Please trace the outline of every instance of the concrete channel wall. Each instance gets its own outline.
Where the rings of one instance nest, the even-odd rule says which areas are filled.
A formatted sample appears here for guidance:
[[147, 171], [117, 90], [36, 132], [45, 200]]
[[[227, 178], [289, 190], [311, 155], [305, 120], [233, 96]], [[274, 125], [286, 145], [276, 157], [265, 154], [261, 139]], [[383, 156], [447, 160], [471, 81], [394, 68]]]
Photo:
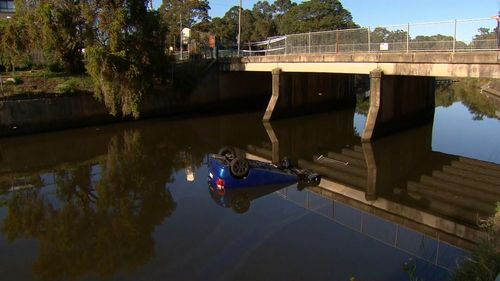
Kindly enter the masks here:
[[[204, 77], [190, 85], [189, 90], [180, 90], [170, 89], [158, 90], [151, 94], [146, 96], [141, 106], [141, 118], [168, 116], [173, 116], [181, 114], [221, 114], [246, 108], [256, 107], [264, 110], [271, 93], [271, 75], [267, 73], [255, 73], [251, 75], [240, 73], [221, 73], [218, 66], [214, 65], [206, 72]], [[39, 98], [16, 100], [6, 100], [0, 101], [0, 137], [86, 126], [122, 121], [133, 120], [129, 117], [116, 117], [109, 114], [103, 103], [96, 100], [91, 93], [67, 96], [48, 96]]]

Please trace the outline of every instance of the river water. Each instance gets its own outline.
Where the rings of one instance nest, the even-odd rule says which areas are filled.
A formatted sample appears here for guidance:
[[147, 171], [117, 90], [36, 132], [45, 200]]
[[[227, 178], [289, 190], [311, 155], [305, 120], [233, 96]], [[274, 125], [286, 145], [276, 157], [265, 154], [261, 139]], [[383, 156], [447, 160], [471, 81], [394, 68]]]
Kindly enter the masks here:
[[[415, 276], [424, 280], [444, 280], [474, 245], [470, 240], [482, 236], [476, 220], [494, 213], [494, 201], [499, 200], [500, 134], [499, 109], [494, 101], [481, 95], [467, 84], [441, 88], [437, 92], [434, 123], [378, 140], [368, 145], [360, 142], [366, 116], [361, 101], [356, 109], [324, 113], [276, 121], [264, 126], [261, 121], [262, 112], [192, 118], [183, 120], [157, 119], [4, 139], [0, 140], [0, 270], [1, 280], [351, 280], [408, 280]], [[280, 157], [287, 156], [296, 164], [320, 169], [324, 175], [320, 186], [300, 189], [295, 184], [282, 189], [256, 187], [248, 196], [249, 209], [237, 210], [228, 196], [224, 197], [210, 191], [207, 181], [207, 155], [229, 145], [237, 148], [238, 152], [269, 159], [275, 151]], [[320, 155], [332, 162], [326, 163], [317, 160]], [[487, 194], [472, 198], [468, 194]]]

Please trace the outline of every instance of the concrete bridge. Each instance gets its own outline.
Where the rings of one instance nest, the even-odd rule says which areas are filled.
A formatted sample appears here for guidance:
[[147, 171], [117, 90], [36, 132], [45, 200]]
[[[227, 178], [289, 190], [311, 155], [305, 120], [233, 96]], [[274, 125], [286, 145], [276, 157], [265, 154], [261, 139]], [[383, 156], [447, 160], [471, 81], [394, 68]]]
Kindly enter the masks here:
[[411, 127], [428, 121], [433, 118], [435, 77], [500, 79], [500, 50], [489, 51], [461, 52], [418, 52], [386, 53], [381, 52], [355, 53], [299, 54], [267, 56], [259, 56], [236, 58], [222, 64], [222, 71], [239, 72], [266, 72], [272, 74], [272, 95], [263, 119], [267, 121], [273, 118], [292, 114], [297, 111], [312, 111], [316, 108], [334, 104], [340, 107], [355, 103], [353, 95], [356, 75], [370, 75], [370, 109], [362, 139], [368, 140], [394, 132], [406, 127]]

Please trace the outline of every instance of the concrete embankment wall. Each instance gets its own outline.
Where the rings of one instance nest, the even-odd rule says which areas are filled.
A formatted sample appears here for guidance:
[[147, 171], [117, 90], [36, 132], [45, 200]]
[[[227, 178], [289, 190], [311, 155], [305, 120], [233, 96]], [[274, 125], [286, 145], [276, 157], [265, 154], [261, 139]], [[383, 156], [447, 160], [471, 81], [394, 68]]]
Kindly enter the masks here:
[[[222, 114], [251, 108], [264, 110], [271, 92], [271, 75], [267, 73], [221, 73], [216, 63], [203, 76], [186, 89], [180, 90], [174, 88], [158, 90], [151, 94], [146, 96], [141, 106], [141, 118], [172, 116], [180, 114]], [[0, 101], [0, 137], [78, 127], [130, 120], [132, 118], [114, 117], [109, 114], [103, 103], [96, 100], [91, 93], [67, 96], [48, 96], [39, 98], [16, 100], [6, 100]]]

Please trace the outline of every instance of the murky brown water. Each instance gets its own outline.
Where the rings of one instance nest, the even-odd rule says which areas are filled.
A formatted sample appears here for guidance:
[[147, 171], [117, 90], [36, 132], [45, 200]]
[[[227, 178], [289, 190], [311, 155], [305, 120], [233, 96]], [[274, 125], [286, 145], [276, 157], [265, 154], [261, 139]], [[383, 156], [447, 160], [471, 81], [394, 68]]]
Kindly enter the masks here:
[[[415, 265], [418, 276], [426, 280], [443, 280], [472, 245], [470, 240], [481, 235], [476, 223], [478, 217], [485, 217], [493, 212], [495, 201], [500, 199], [500, 123], [495, 110], [474, 108], [474, 103], [442, 90], [439, 94], [434, 123], [363, 145], [359, 137], [366, 117], [353, 109], [282, 120], [264, 126], [261, 121], [261, 112], [181, 120], [159, 119], [4, 139], [0, 140], [0, 182], [2, 207], [0, 211], [0, 274], [3, 280], [347, 280], [408, 280], [403, 264]], [[320, 186], [299, 191], [294, 185], [280, 190], [256, 189], [247, 212], [239, 214], [210, 194], [207, 182], [206, 155], [227, 144], [253, 155], [271, 159], [273, 154], [291, 158], [294, 163], [320, 172], [324, 179]]]

